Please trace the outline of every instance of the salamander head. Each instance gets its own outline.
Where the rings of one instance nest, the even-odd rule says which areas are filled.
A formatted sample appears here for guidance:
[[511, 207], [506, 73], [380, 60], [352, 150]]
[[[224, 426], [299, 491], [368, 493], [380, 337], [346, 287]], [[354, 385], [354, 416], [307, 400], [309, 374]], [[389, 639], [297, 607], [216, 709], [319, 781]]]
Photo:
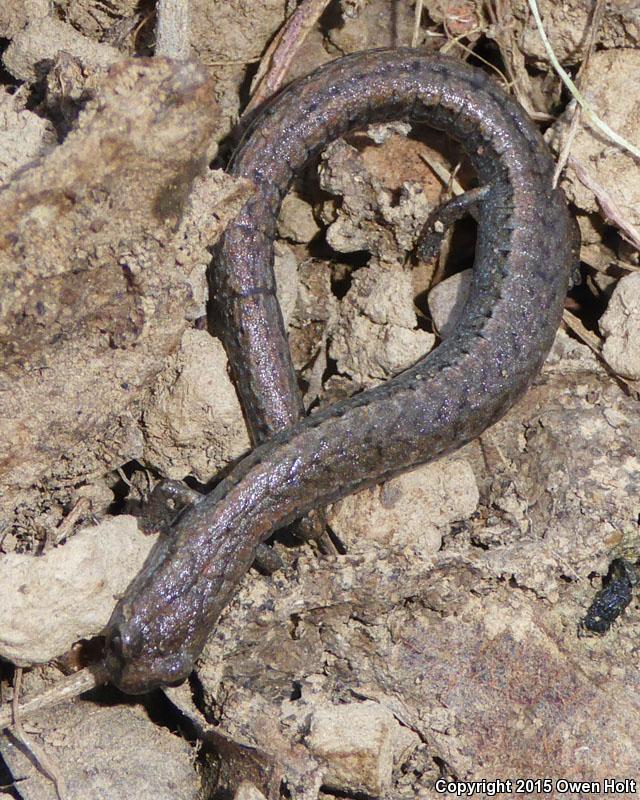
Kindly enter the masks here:
[[141, 694], [161, 686], [179, 683], [188, 677], [193, 668], [193, 659], [183, 651], [172, 651], [163, 647], [156, 637], [148, 637], [141, 627], [137, 626], [134, 619], [128, 622], [116, 618], [119, 608], [116, 608], [106, 632], [106, 640], [104, 661], [111, 682], [124, 692], [131, 694]]
[[190, 658], [181, 653], [163, 655], [141, 645], [141, 638], [127, 628], [122, 628], [116, 625], [108, 629], [104, 660], [111, 682], [124, 692], [130, 694], [143, 694], [160, 686], [176, 684], [186, 679], [193, 668], [193, 663]]

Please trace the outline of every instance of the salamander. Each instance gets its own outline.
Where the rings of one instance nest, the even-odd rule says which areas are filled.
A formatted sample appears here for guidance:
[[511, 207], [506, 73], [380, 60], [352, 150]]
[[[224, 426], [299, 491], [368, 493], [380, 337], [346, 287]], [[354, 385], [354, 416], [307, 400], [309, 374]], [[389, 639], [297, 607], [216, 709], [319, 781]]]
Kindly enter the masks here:
[[[160, 537], [113, 613], [107, 629], [105, 664], [113, 682], [126, 692], [137, 693], [186, 678], [218, 617], [253, 560], [257, 546], [275, 530], [310, 511], [461, 447], [501, 417], [525, 391], [545, 360], [558, 327], [575, 257], [574, 228], [562, 192], [552, 187], [553, 161], [544, 141], [521, 107], [482, 71], [450, 58], [402, 48], [358, 53], [333, 61], [281, 91], [256, 117], [233, 160], [232, 173], [250, 179], [256, 190], [221, 238], [216, 254], [215, 291], [222, 294], [228, 329], [226, 344], [257, 445], [204, 499], [185, 512], [173, 526], [171, 535]], [[304, 418], [275, 288], [273, 269], [273, 242], [281, 202], [296, 174], [332, 140], [369, 124], [393, 120], [420, 121], [458, 140], [471, 163], [483, 190], [478, 204], [478, 230], [472, 284], [465, 310], [453, 334], [414, 366], [378, 386]]]

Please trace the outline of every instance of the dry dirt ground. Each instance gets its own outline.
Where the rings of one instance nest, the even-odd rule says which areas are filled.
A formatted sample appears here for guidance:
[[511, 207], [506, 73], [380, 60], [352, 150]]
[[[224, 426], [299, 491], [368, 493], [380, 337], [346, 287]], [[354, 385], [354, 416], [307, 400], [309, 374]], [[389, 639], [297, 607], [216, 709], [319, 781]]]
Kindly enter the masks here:
[[[426, 0], [419, 26], [410, 0], [221, 1], [85, 0], [3, 0], [0, 7], [0, 645], [4, 702], [10, 701], [16, 667], [24, 667], [23, 692], [30, 695], [54, 684], [80, 660], [76, 643], [101, 634], [113, 605], [141, 564], [152, 542], [127, 511], [163, 476], [205, 487], [250, 444], [221, 343], [206, 331], [208, 251], [252, 188], [223, 174], [244, 107], [273, 90], [252, 80], [258, 70], [277, 76], [278, 58], [262, 58], [293, 14], [307, 13], [305, 25], [288, 27], [290, 60], [278, 80], [286, 82], [344, 54], [374, 47], [412, 44], [468, 59], [497, 75], [541, 126], [554, 153], [567, 162], [560, 179], [582, 231], [581, 282], [571, 293], [554, 348], [532, 389], [503, 420], [458, 453], [333, 505], [327, 517], [340, 554], [329, 556], [280, 536], [274, 544], [284, 567], [268, 577], [251, 570], [217, 626], [188, 684], [135, 701], [107, 688], [28, 718], [23, 735], [7, 729], [0, 744], [7, 794], [17, 798], [207, 798], [221, 800], [441, 797], [438, 781], [506, 781], [499, 796], [587, 796], [561, 781], [594, 781], [588, 796], [636, 796], [632, 781], [640, 777], [639, 612], [635, 598], [604, 635], [589, 634], [580, 624], [616, 557], [626, 559], [630, 578], [640, 554], [640, 172], [638, 159], [580, 117], [550, 64], [527, 3]], [[436, 262], [412, 265], [409, 257], [424, 218], [441, 198], [459, 153], [441, 137], [403, 124], [377, 127], [332, 144], [285, 198], [275, 259], [280, 300], [309, 410], [381, 382], [414, 362], [446, 335], [464, 294], [473, 257], [474, 225], [463, 223]], [[640, 147], [640, 3], [543, 2], [539, 5], [556, 57], [575, 78], [592, 110], [617, 132]], [[457, 177], [464, 188], [470, 178], [464, 163]], [[478, 785], [475, 796], [490, 796], [491, 785]]]

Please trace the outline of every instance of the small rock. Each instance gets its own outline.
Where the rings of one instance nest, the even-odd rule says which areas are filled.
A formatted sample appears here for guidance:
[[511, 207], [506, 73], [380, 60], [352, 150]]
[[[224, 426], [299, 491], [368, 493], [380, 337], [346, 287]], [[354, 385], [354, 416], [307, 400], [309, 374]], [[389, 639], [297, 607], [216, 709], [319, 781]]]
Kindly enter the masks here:
[[640, 380], [640, 273], [631, 273], [620, 280], [612, 296], [605, 313], [600, 319], [599, 326], [605, 338], [602, 354], [607, 363], [617, 374], [632, 380]]
[[88, 66], [105, 68], [122, 59], [122, 55], [115, 47], [94, 41], [82, 35], [68, 24], [49, 16], [34, 19], [21, 31], [16, 34], [3, 57], [3, 61], [8, 71], [15, 77], [21, 80], [31, 80], [38, 79], [37, 65], [43, 62], [54, 60], [59, 50], [65, 50]]
[[[199, 779], [193, 764], [195, 756], [193, 746], [183, 738], [152, 722], [141, 706], [120, 704], [111, 707], [82, 699], [39, 712], [37, 721], [39, 741], [43, 742], [45, 751], [50, 753], [59, 775], [64, 778], [67, 790], [63, 796], [68, 800], [131, 800], [195, 800], [199, 795]], [[48, 800], [58, 797], [48, 774], [36, 766], [13, 737], [1, 737], [0, 751], [11, 772], [19, 780], [21, 800]]]
[[393, 731], [398, 724], [390, 711], [371, 701], [323, 707], [315, 711], [311, 720], [311, 730], [305, 741], [312, 753], [326, 763], [324, 781], [327, 786], [335, 790], [353, 793], [360, 792], [377, 797], [389, 788], [393, 770]]
[[[615, 48], [595, 52], [590, 63], [590, 76], [588, 94], [589, 104], [595, 114], [617, 132], [637, 146], [640, 142], [637, 111], [640, 100], [640, 52], [635, 48]], [[640, 189], [634, 157], [622, 148], [614, 146], [583, 118], [570, 148], [573, 157], [595, 180], [597, 164], [597, 182], [629, 224], [637, 227], [640, 223]], [[562, 185], [569, 199], [579, 208], [591, 213], [600, 211], [599, 203], [592, 189], [587, 187], [571, 166], [567, 171]], [[550, 138], [555, 150], [560, 150], [564, 144], [571, 123], [570, 114], [564, 114], [552, 128]]]
[[588, 346], [573, 338], [561, 328], [557, 332], [550, 352], [542, 369], [546, 373], [556, 372], [560, 374], [565, 374], [570, 371], [575, 372], [591, 372], [605, 374], [605, 370], [598, 358]]
[[0, 6], [0, 38], [11, 40], [31, 20], [41, 17], [48, 17], [51, 12], [51, 8], [49, 0], [4, 0]]
[[285, 244], [277, 241], [274, 246], [274, 270], [276, 281], [277, 295], [286, 327], [288, 327], [295, 310], [298, 296], [298, 265], [296, 257], [292, 249]]
[[404, 2], [390, 7], [386, 0], [373, 0], [365, 3], [357, 2], [340, 3], [343, 10], [355, 5], [358, 10], [351, 13], [344, 13], [343, 24], [329, 27], [328, 36], [331, 43], [340, 52], [345, 54], [374, 47], [386, 47], [397, 46], [398, 41], [410, 41], [414, 24], [412, 7]]
[[472, 280], [472, 269], [455, 274], [438, 284], [428, 294], [428, 305], [430, 314], [436, 329], [444, 340], [451, 335], [460, 318], [467, 300]]
[[15, 96], [11, 95], [4, 89], [0, 89], [0, 129], [2, 133], [2, 148], [0, 152], [0, 183], [8, 181], [13, 173], [30, 161], [43, 154], [55, 143], [55, 133], [51, 123], [32, 112], [23, 108]]
[[452, 522], [468, 518], [475, 510], [479, 501], [479, 494], [474, 474], [468, 462], [457, 458], [424, 465], [377, 486], [347, 497], [332, 506], [328, 516], [331, 527], [347, 544], [350, 552], [358, 551], [360, 543], [374, 540], [386, 548], [416, 548], [424, 555], [436, 553], [441, 544], [442, 530]]
[[253, 784], [246, 781], [243, 781], [238, 788], [234, 796], [233, 800], [266, 800], [264, 794], [257, 789]]
[[330, 354], [337, 362], [339, 372], [348, 374], [364, 385], [371, 385], [410, 366], [429, 351], [435, 339], [430, 333], [415, 329], [417, 322], [413, 304], [413, 291], [410, 275], [404, 271], [371, 264], [368, 268], [357, 271], [352, 277], [352, 285], [341, 304], [341, 316], [332, 333]]
[[4, 555], [0, 561], [0, 656], [18, 665], [26, 666], [35, 663], [44, 663], [67, 651], [76, 640], [97, 634], [104, 628], [113, 609], [115, 598], [122, 594], [133, 577], [139, 570], [156, 537], [141, 534], [134, 517], [122, 515], [96, 526], [80, 530], [62, 547], [55, 548], [42, 557], [11, 553]]
[[104, 480], [97, 480], [94, 482], [85, 484], [77, 488], [75, 492], [75, 498], [85, 500], [88, 504], [89, 509], [95, 514], [99, 515], [106, 512], [106, 509], [113, 503], [115, 498], [113, 490], [108, 486]]
[[249, 448], [249, 440], [237, 395], [227, 372], [227, 358], [221, 343], [205, 331], [187, 330], [184, 334], [178, 351], [172, 359], [171, 366], [161, 373], [152, 392], [150, 402], [144, 413], [145, 447], [145, 459], [166, 477], [180, 480], [190, 473], [204, 484], [225, 465]]
[[[580, 64], [585, 57], [589, 43], [588, 32], [592, 23], [592, 6], [585, 2], [560, 3], [549, 0], [543, 0], [539, 5], [545, 28], [555, 55], [563, 66]], [[614, 3], [607, 7], [596, 33], [594, 57], [621, 47], [627, 50], [637, 48], [640, 36], [636, 4]], [[513, 25], [512, 34], [527, 64], [542, 65], [549, 70], [548, 57], [536, 24], [526, 2], [515, 2], [512, 6], [513, 17], [509, 23]], [[592, 62], [593, 72], [588, 91], [590, 96], [592, 82], [598, 80], [597, 57]], [[455, 11], [456, 19], [460, 14], [459, 4], [455, 4]], [[430, 11], [430, 15], [434, 20], [441, 21]], [[457, 30], [451, 28], [452, 35], [459, 35]], [[471, 8], [477, 14], [476, 6], [471, 3]], [[611, 124], [609, 117], [604, 117]]]
[[382, 144], [395, 134], [398, 134], [405, 137], [409, 135], [412, 129], [411, 124], [398, 120], [395, 121], [370, 125], [367, 129], [367, 135], [373, 142], [379, 145]]
[[397, 145], [392, 148], [385, 145], [369, 148], [363, 153], [341, 140], [331, 144], [324, 152], [319, 170], [320, 185], [326, 191], [340, 198], [339, 203], [325, 204], [321, 214], [323, 221], [329, 225], [326, 235], [327, 243], [338, 252], [349, 253], [365, 250], [372, 254], [372, 262], [401, 265], [413, 247], [430, 209], [430, 202], [421, 181], [402, 178], [395, 169], [396, 184], [391, 188], [383, 177], [391, 171], [398, 158], [397, 151], [401, 150], [406, 157], [412, 153], [405, 138], [394, 135], [389, 141]]
[[278, 223], [278, 232], [281, 237], [297, 243], [306, 243], [310, 241], [316, 236], [320, 229], [314, 217], [311, 206], [294, 192], [290, 192], [285, 196], [282, 206]]

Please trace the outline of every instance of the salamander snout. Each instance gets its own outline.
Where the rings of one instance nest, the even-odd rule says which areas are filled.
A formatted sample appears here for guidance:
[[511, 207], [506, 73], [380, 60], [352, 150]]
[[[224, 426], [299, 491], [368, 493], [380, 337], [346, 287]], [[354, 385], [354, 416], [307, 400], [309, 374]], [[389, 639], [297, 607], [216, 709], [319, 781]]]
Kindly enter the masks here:
[[132, 680], [132, 665], [138, 661], [142, 650], [142, 638], [134, 635], [127, 628], [116, 623], [111, 623], [107, 629], [104, 658], [111, 682], [127, 693], [141, 693], [147, 691], [147, 687], [139, 679], [137, 683]]
[[111, 682], [127, 694], [139, 694], [148, 692], [160, 686], [178, 683], [186, 678], [193, 668], [192, 659], [179, 652], [166, 652], [151, 640], [147, 638], [131, 623], [112, 621], [107, 628], [104, 661]]

